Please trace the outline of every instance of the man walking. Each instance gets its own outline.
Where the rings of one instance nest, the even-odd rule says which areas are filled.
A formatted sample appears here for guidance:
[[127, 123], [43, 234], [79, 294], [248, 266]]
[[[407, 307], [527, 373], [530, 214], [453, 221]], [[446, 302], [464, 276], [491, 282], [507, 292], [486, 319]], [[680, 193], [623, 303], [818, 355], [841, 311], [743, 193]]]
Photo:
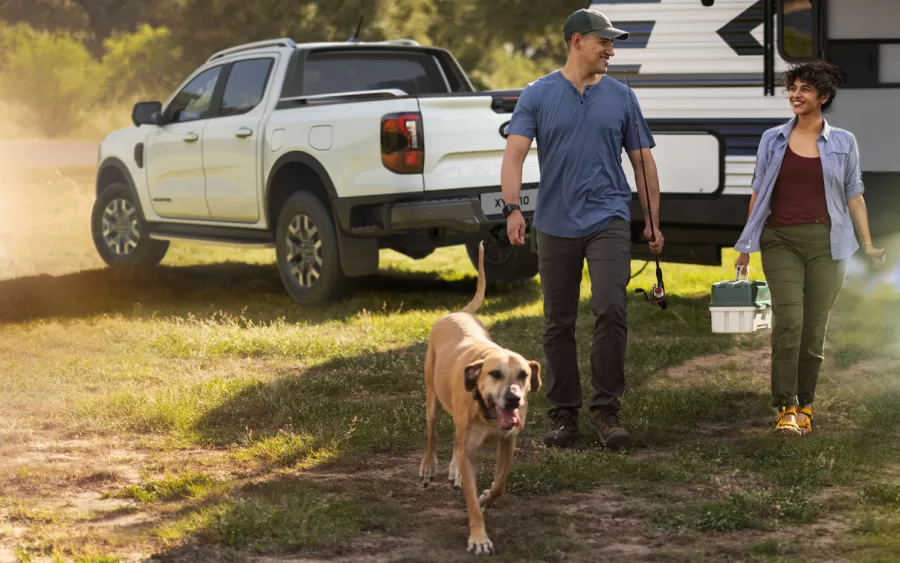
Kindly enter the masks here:
[[[630, 203], [633, 197], [620, 161], [623, 147], [635, 170], [636, 186], [644, 211], [645, 233], [651, 252], [660, 254], [664, 240], [658, 229], [659, 187], [655, 164], [650, 150], [656, 143], [628, 86], [606, 75], [615, 40], [628, 39], [629, 33], [614, 27], [604, 14], [583, 8], [573, 13], [562, 26], [568, 52], [566, 65], [525, 86], [511, 119], [501, 173], [501, 181], [510, 243], [524, 245], [525, 222], [517, 204], [521, 185], [522, 167], [533, 140], [537, 139], [541, 179], [534, 219], [544, 304], [544, 347], [547, 363], [547, 397], [552, 405], [549, 413], [553, 426], [545, 438], [546, 445], [565, 447], [572, 444], [578, 433], [578, 411], [582, 406], [581, 384], [576, 353], [575, 329], [584, 262], [586, 258], [591, 282], [591, 304], [595, 319], [590, 357], [592, 392], [589, 403], [588, 423], [606, 447], [629, 444], [630, 436], [617, 417], [625, 384], [627, 286], [630, 278]], [[647, 220], [647, 198], [640, 164], [643, 157], [655, 231]], [[638, 118], [632, 118], [632, 102]]]

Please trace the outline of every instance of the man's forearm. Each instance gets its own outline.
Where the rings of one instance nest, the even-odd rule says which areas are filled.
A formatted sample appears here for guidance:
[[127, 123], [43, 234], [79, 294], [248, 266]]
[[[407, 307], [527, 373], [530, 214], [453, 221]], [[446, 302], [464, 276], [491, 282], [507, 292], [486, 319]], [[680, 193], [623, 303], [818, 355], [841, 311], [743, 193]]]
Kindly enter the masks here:
[[[645, 221], [648, 217], [648, 205], [647, 192], [649, 191], [649, 200], [652, 223], [654, 227], [659, 228], [660, 190], [657, 169], [653, 160], [645, 158], [643, 163], [644, 170], [638, 168], [635, 172], [636, 187], [643, 211]], [[645, 188], [644, 169], [646, 172], [646, 186]]]
[[523, 163], [518, 161], [514, 156], [507, 154], [503, 157], [501, 167], [501, 189], [504, 201], [507, 203], [518, 203], [521, 188]]

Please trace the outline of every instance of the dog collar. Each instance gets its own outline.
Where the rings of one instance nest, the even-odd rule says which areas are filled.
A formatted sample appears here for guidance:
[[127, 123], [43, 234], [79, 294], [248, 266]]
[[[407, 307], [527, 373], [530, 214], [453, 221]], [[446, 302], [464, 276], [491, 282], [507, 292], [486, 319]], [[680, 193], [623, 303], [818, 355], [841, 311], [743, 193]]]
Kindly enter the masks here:
[[477, 388], [472, 391], [473, 399], [478, 403], [482, 415], [488, 420], [494, 420], [495, 417], [493, 412], [488, 408], [484, 400], [480, 394]]

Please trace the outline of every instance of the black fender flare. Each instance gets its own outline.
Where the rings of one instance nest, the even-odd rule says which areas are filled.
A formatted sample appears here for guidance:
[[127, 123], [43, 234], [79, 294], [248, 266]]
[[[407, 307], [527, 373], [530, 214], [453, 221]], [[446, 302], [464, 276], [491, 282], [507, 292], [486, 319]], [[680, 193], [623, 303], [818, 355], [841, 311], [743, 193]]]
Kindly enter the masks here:
[[134, 201], [142, 220], [146, 221], [146, 217], [143, 211], [142, 203], [138, 193], [132, 176], [124, 162], [117, 157], [106, 157], [98, 167], [96, 177], [96, 195], [98, 196], [105, 186], [101, 181], [106, 171], [112, 168], [117, 170], [124, 180], [132, 194]]
[[295, 163], [304, 164], [314, 171], [319, 178], [328, 196], [329, 201], [323, 202], [334, 214], [334, 209], [330, 201], [337, 198], [336, 189], [330, 176], [320, 162], [313, 156], [308, 153], [297, 151], [292, 151], [281, 156], [273, 165], [267, 177], [264, 198], [266, 220], [267, 224], [271, 225], [273, 218], [269, 216], [269, 196], [271, 192], [272, 184], [280, 171], [285, 165]]
[[300, 151], [292, 151], [281, 156], [273, 165], [267, 177], [264, 196], [264, 210], [267, 223], [274, 233], [274, 218], [270, 216], [270, 208], [269, 201], [273, 182], [280, 170], [287, 164], [299, 163], [307, 166], [317, 175], [327, 195], [327, 201], [323, 202], [331, 214], [338, 241], [339, 255], [342, 269], [347, 276], [354, 277], [371, 275], [377, 272], [379, 260], [379, 247], [377, 239], [373, 237], [354, 237], [347, 234], [343, 229], [333, 202], [338, 196], [332, 179], [321, 163], [313, 155]]

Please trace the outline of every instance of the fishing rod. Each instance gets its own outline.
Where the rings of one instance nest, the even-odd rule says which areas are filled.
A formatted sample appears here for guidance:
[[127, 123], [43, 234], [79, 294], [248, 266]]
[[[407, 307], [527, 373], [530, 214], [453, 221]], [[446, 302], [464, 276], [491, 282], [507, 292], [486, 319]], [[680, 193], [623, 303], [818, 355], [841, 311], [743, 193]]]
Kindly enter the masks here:
[[[642, 144], [638, 127], [636, 110], [634, 105], [633, 94], [626, 74], [625, 79], [629, 92], [629, 99], [631, 107], [633, 120], [633, 126], [638, 140], [640, 161], [646, 196], [647, 213], [650, 224], [650, 242], [655, 242], [655, 235], [656, 231], [653, 221], [651, 202], [643, 157]], [[656, 271], [657, 283], [653, 285], [650, 291], [646, 291], [642, 288], [636, 288], [635, 293], [643, 294], [648, 301], [657, 305], [663, 309], [667, 309], [667, 298], [664, 285], [662, 271], [659, 260], [659, 255], [655, 253]]]

